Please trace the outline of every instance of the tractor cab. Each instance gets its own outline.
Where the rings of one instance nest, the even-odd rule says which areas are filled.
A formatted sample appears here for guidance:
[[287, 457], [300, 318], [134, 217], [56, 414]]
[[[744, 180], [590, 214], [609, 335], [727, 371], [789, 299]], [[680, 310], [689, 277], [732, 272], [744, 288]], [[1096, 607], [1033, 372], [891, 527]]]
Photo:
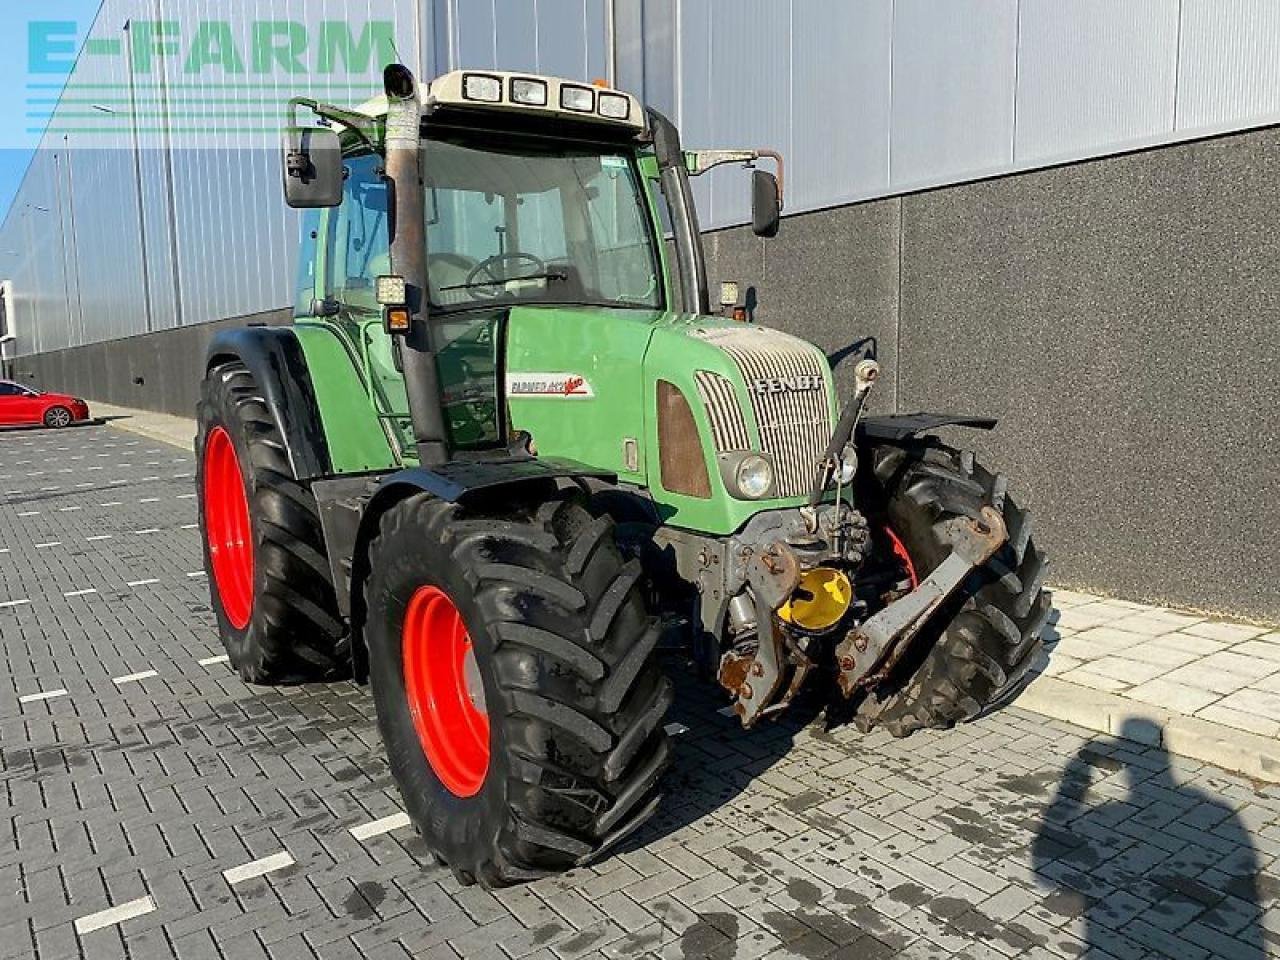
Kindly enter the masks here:
[[[349, 111], [306, 100], [291, 101], [291, 112], [307, 107], [332, 127], [292, 127], [286, 161], [286, 196], [292, 205], [312, 208], [304, 234], [316, 241], [302, 256], [298, 314], [333, 319], [361, 348], [385, 423], [408, 459], [420, 459], [405, 355], [429, 335], [439, 384], [440, 428], [430, 427], [432, 449], [464, 452], [505, 447], [511, 440], [506, 372], [519, 393], [548, 391], [571, 397], [589, 383], [579, 370], [507, 368], [502, 354], [509, 341], [512, 316], [530, 315], [530, 308], [559, 308], [553, 338], [568, 347], [593, 336], [578, 323], [585, 310], [608, 311], [611, 320], [650, 324], [666, 311], [708, 312], [701, 249], [695, 242], [679, 245], [677, 271], [667, 263], [660, 200], [674, 207], [667, 220], [696, 236], [696, 216], [688, 199], [687, 176], [730, 160], [752, 162], [770, 151], [683, 154], [669, 124], [623, 91], [553, 78], [501, 72], [456, 71], [419, 86], [389, 69], [402, 86]], [[776, 228], [780, 190], [772, 175], [762, 174], [765, 233]], [[391, 189], [395, 158], [416, 169], [415, 190]], [[416, 131], [396, 153], [392, 146], [395, 129]], [[437, 418], [427, 397], [418, 397], [424, 424]], [[619, 335], [643, 352], [645, 334]], [[530, 321], [540, 338], [547, 334], [544, 321]], [[421, 277], [408, 280], [421, 258]], [[397, 237], [402, 264], [394, 264]]]

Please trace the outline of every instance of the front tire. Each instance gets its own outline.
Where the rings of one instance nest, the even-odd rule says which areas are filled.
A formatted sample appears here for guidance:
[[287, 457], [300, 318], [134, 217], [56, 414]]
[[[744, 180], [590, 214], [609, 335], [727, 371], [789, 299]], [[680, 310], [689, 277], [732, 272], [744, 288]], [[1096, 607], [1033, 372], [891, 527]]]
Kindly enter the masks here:
[[661, 722], [672, 699], [672, 684], [660, 673], [654, 655], [659, 625], [647, 614], [637, 588], [639, 565], [621, 560], [608, 518], [593, 518], [575, 497], [561, 493], [546, 502], [486, 514], [418, 494], [387, 510], [371, 548], [365, 624], [373, 698], [389, 762], [409, 815], [427, 844], [461, 881], [499, 887], [567, 870], [598, 856], [639, 827], [659, 805], [658, 782], [669, 761], [669, 744]]
[[309, 489], [294, 478], [281, 436], [251, 373], [240, 361], [229, 361], [210, 369], [202, 385], [196, 444], [199, 517], [212, 604], [231, 665], [246, 682], [265, 684], [341, 679], [350, 673], [350, 658], [339, 613], [316, 502]]
[[898, 738], [923, 728], [949, 728], [1017, 695], [1040, 646], [1040, 635], [1050, 611], [1049, 597], [1041, 590], [1047, 562], [1030, 537], [1030, 515], [1008, 496], [1006, 478], [986, 471], [970, 453], [958, 451], [934, 441], [910, 447], [882, 446], [871, 451], [874, 474], [872, 497], [883, 506], [882, 521], [893, 552], [901, 554], [910, 579], [924, 579], [949, 554], [950, 544], [943, 532], [955, 517], [977, 519], [983, 505], [1002, 511], [1009, 538], [986, 564], [972, 572], [917, 639], [916, 656], [908, 656], [891, 678], [860, 703], [855, 721], [864, 732], [880, 726]]
[[43, 422], [46, 427], [57, 429], [64, 428], [71, 424], [74, 418], [70, 410], [66, 407], [58, 405], [49, 408], [45, 413], [43, 417]]

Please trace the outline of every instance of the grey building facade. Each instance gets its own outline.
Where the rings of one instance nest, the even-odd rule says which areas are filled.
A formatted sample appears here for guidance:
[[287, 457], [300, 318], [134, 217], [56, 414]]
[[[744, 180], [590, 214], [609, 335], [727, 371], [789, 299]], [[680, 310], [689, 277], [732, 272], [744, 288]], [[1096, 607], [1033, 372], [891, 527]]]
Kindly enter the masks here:
[[[122, 40], [123, 59], [82, 54], [12, 210], [0, 227], [0, 267], [14, 376], [101, 400], [186, 414], [192, 407], [203, 345], [220, 325], [286, 319], [293, 296], [297, 219], [281, 202], [275, 139], [211, 118], [228, 88], [233, 111], [302, 94], [357, 101], [376, 86], [382, 37], [426, 76], [456, 67], [494, 67], [614, 81], [676, 120], [688, 146], [773, 146], [787, 155], [787, 218], [779, 238], [762, 242], [745, 229], [747, 186], [738, 170], [719, 170], [696, 185], [713, 280], [732, 278], [748, 289], [755, 319], [812, 338], [835, 356], [870, 336], [888, 373], [877, 401], [882, 409], [954, 408], [1003, 418], [995, 434], [951, 437], [979, 447], [1033, 503], [1058, 583], [1143, 599], [1280, 619], [1280, 432], [1271, 421], [1280, 396], [1279, 264], [1280, 156], [1280, 7], [1269, 0], [384, 0], [256, 3], [253, 21], [229, 20], [242, 59], [190, 72], [198, 25], [228, 17], [221, 5], [197, 0], [106, 0], [91, 37]], [[264, 20], [301, 26], [303, 72], [283, 72], [260, 50]], [[178, 22], [174, 52], [157, 53], [144, 76], [127, 53], [148, 23]], [[140, 100], [158, 119], [141, 123]]]

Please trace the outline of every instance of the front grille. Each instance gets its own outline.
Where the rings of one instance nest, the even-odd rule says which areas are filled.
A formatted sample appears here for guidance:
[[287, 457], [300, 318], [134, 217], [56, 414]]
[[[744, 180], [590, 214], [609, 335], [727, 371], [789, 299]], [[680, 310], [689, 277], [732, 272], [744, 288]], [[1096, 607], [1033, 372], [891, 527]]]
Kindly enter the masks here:
[[[746, 382], [754, 414], [760, 429], [762, 450], [773, 457], [777, 474], [777, 490], [780, 497], [800, 496], [810, 491], [816, 468], [830, 439], [832, 427], [826, 380], [828, 373], [823, 353], [809, 343], [767, 328], [745, 326], [698, 330], [697, 335], [718, 347], [734, 361]], [[717, 374], [697, 373], [698, 388], [706, 406], [718, 452], [745, 448], [745, 423], [740, 430], [733, 418], [742, 419], [736, 402], [726, 405]], [[785, 389], [774, 392], [755, 390], [756, 382], [776, 379], [788, 384], [810, 384], [810, 389]], [[727, 443], [741, 444], [721, 449], [722, 436]]]

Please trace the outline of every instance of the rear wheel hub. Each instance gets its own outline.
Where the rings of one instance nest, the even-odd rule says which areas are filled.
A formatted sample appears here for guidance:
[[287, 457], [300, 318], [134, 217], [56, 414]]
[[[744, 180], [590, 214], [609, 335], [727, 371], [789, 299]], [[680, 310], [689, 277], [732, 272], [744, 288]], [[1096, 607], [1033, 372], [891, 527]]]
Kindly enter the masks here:
[[489, 723], [481, 678], [471, 639], [455, 603], [436, 586], [421, 586], [415, 591], [406, 609], [402, 631], [403, 676], [408, 705], [421, 746], [436, 776], [450, 792], [463, 798], [475, 795], [484, 783], [489, 763]]
[[254, 555], [251, 523], [245, 485], [237, 455], [229, 434], [222, 426], [211, 429], [205, 443], [203, 471], [203, 500], [206, 533], [215, 587], [224, 612], [234, 628], [241, 631], [249, 623], [253, 600]]

